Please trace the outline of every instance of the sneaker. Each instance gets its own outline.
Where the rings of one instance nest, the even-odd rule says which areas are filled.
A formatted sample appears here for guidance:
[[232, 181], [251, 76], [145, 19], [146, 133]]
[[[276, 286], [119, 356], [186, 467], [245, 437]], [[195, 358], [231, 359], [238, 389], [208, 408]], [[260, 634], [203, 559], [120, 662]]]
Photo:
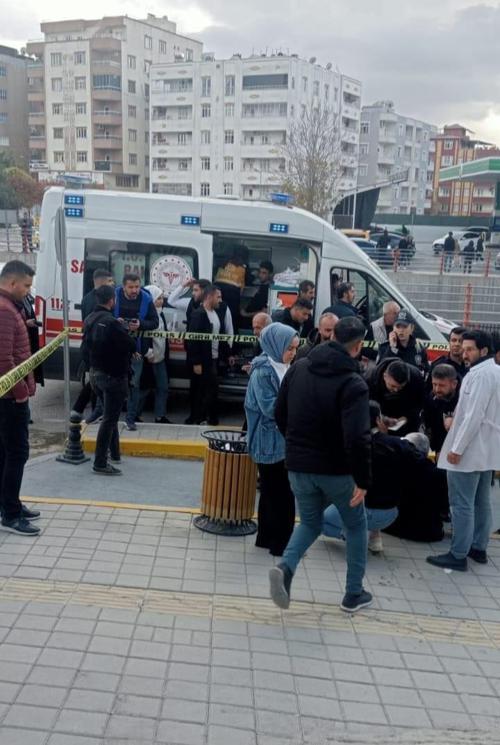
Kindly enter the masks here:
[[375, 531], [372, 531], [369, 536], [368, 545], [368, 550], [374, 554], [378, 554], [382, 552], [384, 547], [383, 546], [382, 538], [379, 530]]
[[96, 407], [85, 420], [86, 424], [91, 424], [97, 422], [102, 419], [103, 413], [102, 409], [97, 409]]
[[195, 420], [194, 418], [190, 416], [184, 420], [184, 424], [187, 425], [191, 425], [195, 424]]
[[160, 424], [172, 424], [171, 420], [164, 416], [157, 418], [154, 419], [155, 423]]
[[451, 551], [445, 554], [427, 556], [426, 561], [430, 564], [445, 569], [450, 569], [458, 571], [467, 571], [468, 567], [466, 558], [459, 559], [454, 556]]
[[33, 537], [39, 535], [40, 531], [40, 528], [31, 525], [29, 521], [23, 517], [19, 517], [11, 520], [2, 519], [1, 528], [6, 531], [21, 535]]
[[118, 463], [119, 465], [122, 461], [121, 460], [121, 455], [117, 455], [116, 457], [109, 454], [107, 459], [113, 463]]
[[276, 605], [283, 609], [288, 609], [290, 602], [290, 591], [293, 574], [286, 564], [280, 563], [274, 567], [269, 571], [270, 589], [271, 598]]
[[135, 422], [133, 421], [126, 420], [125, 425], [127, 430], [130, 431], [137, 431], [137, 426]]
[[139, 416], [136, 416], [135, 418], [135, 422], [138, 423], [143, 423], [144, 420]]
[[122, 471], [109, 464], [104, 467], [99, 467], [93, 466], [93, 472], [99, 475], [115, 476], [122, 475]]
[[40, 511], [36, 510], [31, 510], [22, 503], [21, 510], [21, 517], [27, 520], [31, 521], [38, 520], [41, 515]]
[[485, 550], [481, 550], [473, 548], [471, 548], [467, 556], [477, 563], [482, 564], [488, 564], [488, 559], [487, 553]]
[[363, 590], [360, 594], [354, 594], [346, 593], [343, 599], [340, 608], [346, 612], [353, 613], [371, 605], [373, 601], [373, 597], [370, 593]]

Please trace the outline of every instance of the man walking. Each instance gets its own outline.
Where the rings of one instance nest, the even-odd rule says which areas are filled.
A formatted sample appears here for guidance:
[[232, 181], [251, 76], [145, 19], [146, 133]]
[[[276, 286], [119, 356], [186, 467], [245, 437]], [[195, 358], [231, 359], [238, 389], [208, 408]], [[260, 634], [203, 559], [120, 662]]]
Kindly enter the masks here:
[[[28, 427], [30, 418], [29, 399], [35, 392], [34, 374], [30, 372], [6, 393], [0, 400], [0, 505], [2, 529], [19, 535], [36, 536], [41, 530], [30, 522], [40, 517], [40, 512], [29, 509], [21, 503], [19, 496], [25, 464], [29, 455], [29, 436]], [[6, 263], [0, 274], [0, 376], [4, 375], [29, 358], [31, 354], [29, 337], [23, 306], [23, 300], [30, 292], [35, 271], [22, 261], [11, 261]]]
[[444, 242], [443, 248], [444, 264], [444, 272], [450, 272], [452, 267], [455, 253], [456, 249], [455, 240], [453, 236], [453, 232], [450, 231]]
[[324, 510], [330, 503], [335, 505], [345, 526], [347, 562], [346, 593], [341, 605], [343, 611], [354, 612], [370, 604], [373, 597], [362, 588], [367, 552], [367, 525], [364, 507], [364, 497], [371, 481], [371, 442], [368, 387], [360, 374], [356, 359], [361, 350], [366, 329], [360, 319], [346, 318], [339, 321], [335, 329], [336, 340], [320, 345], [304, 360], [300, 360], [292, 366], [283, 381], [278, 397], [275, 413], [276, 422], [286, 441], [286, 463], [292, 488], [299, 506], [300, 520], [283, 554], [282, 561], [270, 571], [271, 597], [280, 608], [289, 607], [291, 581], [300, 560], [322, 531]]
[[463, 380], [455, 414], [440, 455], [438, 466], [447, 471], [449, 499], [452, 516], [453, 534], [449, 553], [426, 557], [429, 563], [439, 567], [467, 571], [467, 556], [481, 564], [488, 563], [487, 550], [492, 524], [490, 493], [492, 472], [500, 468], [500, 367], [491, 356], [492, 346], [491, 336], [481, 331], [469, 331], [463, 334], [463, 357], [466, 365], [470, 370]]
[[[135, 332], [155, 330], [159, 324], [159, 317], [150, 294], [141, 288], [141, 281], [139, 275], [129, 273], [124, 275], [122, 287], [116, 289], [115, 298], [114, 315], [127, 331]], [[140, 383], [144, 361], [144, 356], [152, 345], [152, 341], [139, 335], [136, 339], [136, 349], [132, 361], [132, 377], [130, 383], [130, 391], [127, 404], [126, 425], [127, 429], [131, 431], [137, 430], [136, 422], [140, 400]]]
[[101, 475], [121, 475], [121, 471], [108, 462], [108, 451], [113, 462], [120, 462], [120, 449], [118, 428], [117, 424], [128, 392], [128, 377], [132, 355], [136, 352], [136, 340], [130, 336], [123, 323], [113, 317], [113, 309], [115, 305], [115, 291], [113, 287], [104, 285], [96, 290], [97, 308], [86, 319], [84, 327], [84, 345], [90, 364], [90, 379], [92, 387], [103, 402], [103, 418], [98, 430], [93, 471]]

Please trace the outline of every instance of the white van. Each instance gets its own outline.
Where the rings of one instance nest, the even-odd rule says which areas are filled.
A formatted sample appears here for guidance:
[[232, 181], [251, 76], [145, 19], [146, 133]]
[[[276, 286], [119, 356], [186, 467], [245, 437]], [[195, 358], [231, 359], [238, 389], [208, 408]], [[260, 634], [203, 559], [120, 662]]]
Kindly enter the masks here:
[[[144, 284], [157, 283], [163, 288], [167, 299], [170, 292], [191, 277], [213, 279], [218, 269], [236, 252], [244, 255], [249, 277], [264, 259], [273, 262], [276, 278], [284, 284], [274, 286], [270, 293], [271, 303], [287, 303], [296, 292], [299, 280], [310, 279], [316, 283], [315, 319], [335, 300], [332, 290], [339, 280], [352, 282], [356, 289], [356, 305], [367, 324], [381, 316], [383, 303], [392, 298], [412, 313], [417, 320], [419, 338], [441, 344], [446, 341], [439, 330], [413, 307], [381, 269], [339, 231], [319, 217], [302, 210], [272, 203], [91, 190], [73, 191], [53, 186], [45, 193], [41, 213], [40, 242], [36, 273], [37, 310], [43, 323], [42, 342], [56, 336], [63, 327], [60, 270], [56, 257], [54, 233], [56, 210], [63, 206], [66, 215], [67, 261], [70, 327], [81, 328], [81, 299], [92, 287], [92, 275], [96, 268], [110, 269], [119, 285], [125, 272], [140, 274]], [[186, 387], [183, 342], [171, 341], [170, 346], [171, 386]], [[248, 377], [236, 368], [222, 381], [226, 389], [241, 389]], [[171, 330], [185, 331], [184, 313], [167, 306], [167, 316]], [[47, 375], [60, 378], [62, 371], [61, 355], [56, 354], [46, 363]], [[71, 333], [72, 373], [76, 371], [81, 333]], [[248, 284], [242, 292], [241, 306], [246, 307], [257, 286]]]

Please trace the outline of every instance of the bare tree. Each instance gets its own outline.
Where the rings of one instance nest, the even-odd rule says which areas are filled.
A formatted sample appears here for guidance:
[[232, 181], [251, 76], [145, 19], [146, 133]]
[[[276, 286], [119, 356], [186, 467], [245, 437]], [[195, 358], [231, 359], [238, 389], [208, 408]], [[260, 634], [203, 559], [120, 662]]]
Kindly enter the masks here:
[[286, 142], [282, 147], [282, 153], [285, 159], [285, 175], [282, 186], [284, 191], [293, 195], [297, 205], [324, 218], [328, 218], [341, 196], [340, 182], [343, 175], [343, 168], [341, 160], [341, 133], [339, 112], [320, 104], [304, 110], [303, 114], [292, 122]]

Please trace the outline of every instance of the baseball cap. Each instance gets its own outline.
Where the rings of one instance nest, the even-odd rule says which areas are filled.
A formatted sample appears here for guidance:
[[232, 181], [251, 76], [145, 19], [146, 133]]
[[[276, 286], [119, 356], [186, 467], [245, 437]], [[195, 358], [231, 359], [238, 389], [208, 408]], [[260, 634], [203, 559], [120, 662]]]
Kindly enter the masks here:
[[413, 318], [409, 311], [403, 309], [399, 312], [397, 317], [394, 323], [394, 326], [403, 325], [407, 326], [415, 323]]

